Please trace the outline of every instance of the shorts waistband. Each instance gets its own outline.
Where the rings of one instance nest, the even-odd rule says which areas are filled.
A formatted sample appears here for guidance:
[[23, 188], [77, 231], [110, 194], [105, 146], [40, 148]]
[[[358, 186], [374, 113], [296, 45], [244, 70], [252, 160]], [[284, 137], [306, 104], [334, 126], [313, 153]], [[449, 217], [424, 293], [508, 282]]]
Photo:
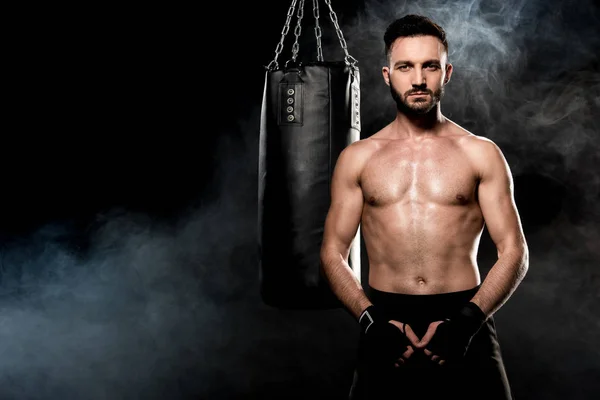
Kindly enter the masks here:
[[481, 285], [478, 285], [470, 289], [460, 291], [431, 294], [406, 294], [381, 291], [368, 286], [368, 297], [373, 304], [382, 308], [390, 315], [396, 318], [402, 318], [408, 320], [430, 320], [443, 319], [463, 304], [471, 300]]

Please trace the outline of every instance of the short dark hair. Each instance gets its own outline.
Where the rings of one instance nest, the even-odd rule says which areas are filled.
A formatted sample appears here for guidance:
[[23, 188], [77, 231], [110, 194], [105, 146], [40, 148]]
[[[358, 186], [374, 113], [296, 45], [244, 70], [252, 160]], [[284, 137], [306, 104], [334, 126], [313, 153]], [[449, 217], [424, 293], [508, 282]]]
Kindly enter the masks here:
[[448, 44], [445, 31], [442, 27], [429, 18], [425, 16], [413, 14], [408, 14], [390, 23], [384, 34], [385, 52], [386, 59], [389, 60], [391, 45], [397, 38], [402, 37], [431, 36], [437, 37], [443, 44], [447, 53], [448, 51]]

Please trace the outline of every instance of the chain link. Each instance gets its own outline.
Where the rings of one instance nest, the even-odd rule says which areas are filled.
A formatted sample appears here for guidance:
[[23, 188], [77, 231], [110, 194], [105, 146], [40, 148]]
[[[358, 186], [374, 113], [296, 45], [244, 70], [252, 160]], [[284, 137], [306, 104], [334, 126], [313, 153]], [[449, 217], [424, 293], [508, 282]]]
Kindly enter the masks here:
[[358, 61], [353, 57], [349, 53], [347, 49], [347, 45], [342, 32], [339, 26], [336, 13], [334, 11], [331, 4], [331, 0], [324, 0], [328, 6], [330, 11], [329, 14], [332, 21], [336, 30], [337, 35], [340, 41], [341, 46], [345, 54], [345, 60], [348, 65], [355, 66]]
[[[287, 17], [284, 25], [279, 43], [277, 45], [274, 58], [267, 67], [269, 70], [274, 69], [278, 69], [279, 65], [277, 59], [283, 50], [285, 38], [289, 32], [291, 19], [294, 15], [294, 11], [298, 0], [293, 0], [288, 10]], [[324, 0], [329, 9], [329, 16], [334, 26], [343, 51], [344, 51], [346, 64], [354, 67], [358, 62], [355, 58], [350, 55], [347, 48], [347, 44], [345, 40], [337, 19], [337, 16], [331, 5], [331, 0]], [[317, 41], [317, 61], [323, 61], [323, 57], [321, 40], [322, 34], [319, 22], [319, 13], [318, 0], [313, 0], [313, 14], [315, 18], [315, 33]], [[295, 63], [299, 50], [299, 38], [301, 34], [301, 21], [303, 17], [304, 0], [300, 0], [300, 4], [298, 9], [297, 16], [298, 20], [294, 32], [296, 38], [292, 48], [292, 59]]]
[[292, 59], [295, 63], [299, 50], [299, 38], [301, 34], [301, 23], [303, 16], [304, 4], [305, 0], [300, 0], [300, 3], [298, 7], [297, 18], [297, 23], [295, 28], [294, 33], [296, 37], [295, 41], [292, 47]]
[[285, 38], [289, 31], [290, 27], [291, 18], [292, 18], [294, 14], [294, 10], [297, 2], [297, 0], [293, 0], [288, 10], [287, 16], [282, 32], [280, 40], [276, 47], [274, 59], [271, 61], [267, 67], [270, 70], [280, 68], [277, 60], [279, 56], [283, 50], [284, 42]]
[[317, 61], [324, 61], [323, 57], [321, 39], [322, 34], [321, 29], [319, 23], [319, 16], [320, 18], [319, 11], [318, 0], [313, 0], [313, 13], [315, 20], [315, 33], [317, 45]]

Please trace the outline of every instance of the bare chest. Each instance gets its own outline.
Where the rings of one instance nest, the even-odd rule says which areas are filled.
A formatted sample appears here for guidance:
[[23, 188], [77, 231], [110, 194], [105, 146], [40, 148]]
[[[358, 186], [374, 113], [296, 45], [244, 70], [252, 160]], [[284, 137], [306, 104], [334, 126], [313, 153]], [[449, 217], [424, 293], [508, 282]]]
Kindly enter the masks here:
[[477, 176], [465, 152], [457, 145], [449, 141], [433, 141], [417, 144], [390, 145], [373, 155], [365, 167], [361, 175], [361, 184], [365, 201], [372, 206], [382, 206], [404, 201], [428, 203], [433, 203], [441, 205], [465, 205], [476, 200]]

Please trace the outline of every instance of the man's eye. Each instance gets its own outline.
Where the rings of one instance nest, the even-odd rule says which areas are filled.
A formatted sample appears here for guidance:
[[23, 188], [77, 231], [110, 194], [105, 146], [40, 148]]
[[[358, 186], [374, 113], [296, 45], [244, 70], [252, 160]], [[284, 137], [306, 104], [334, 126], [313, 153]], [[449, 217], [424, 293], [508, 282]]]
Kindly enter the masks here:
[[408, 66], [406, 65], [402, 65], [398, 67], [398, 69], [403, 70], [409, 69], [408, 68]]
[[438, 65], [430, 65], [426, 68], [433, 70], [436, 70], [440, 68]]

